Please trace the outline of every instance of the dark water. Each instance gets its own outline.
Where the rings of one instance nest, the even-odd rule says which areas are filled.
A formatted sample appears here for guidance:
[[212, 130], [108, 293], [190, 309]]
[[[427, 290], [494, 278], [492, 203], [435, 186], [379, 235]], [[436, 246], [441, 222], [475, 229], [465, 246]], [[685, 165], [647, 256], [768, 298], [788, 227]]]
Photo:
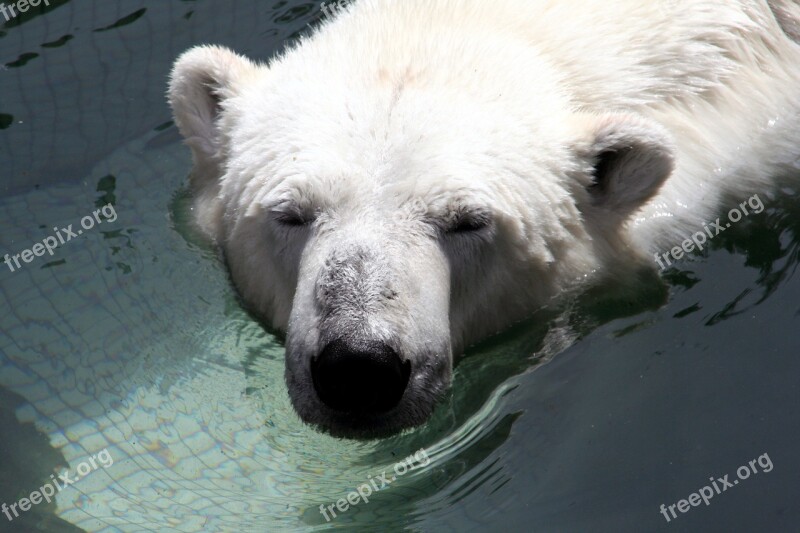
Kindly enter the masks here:
[[[335, 440], [303, 426], [291, 411], [282, 380], [282, 347], [240, 308], [218, 261], [187, 229], [183, 185], [190, 163], [164, 104], [165, 79], [174, 56], [195, 43], [220, 43], [257, 58], [268, 58], [322, 14], [317, 3], [236, 1], [51, 1], [49, 9], [34, 9], [0, 27], [0, 253], [16, 254], [110, 203], [116, 214], [13, 273], [0, 263], [0, 504], [12, 505], [51, 480], [50, 474], [79, 471], [93, 455], [97, 467], [11, 522], [0, 513], [0, 531], [247, 531], [311, 529], [453, 531], [798, 531], [800, 450], [800, 282], [796, 277], [800, 224], [798, 196], [791, 189], [765, 201], [765, 213], [749, 217], [716, 239], [709, 254], [691, 257], [659, 278], [646, 274], [627, 290], [610, 282], [561, 309], [549, 310], [470, 351], [457, 367], [453, 391], [424, 428], [384, 441], [361, 443]], [[429, 460], [326, 524], [318, 507], [331, 504], [421, 449]], [[668, 523], [658, 508], [675, 504], [727, 474], [733, 486]], [[761, 456], [747, 479], [738, 480], [736, 469]], [[114, 461], [108, 467], [98, 462], [104, 449]]]

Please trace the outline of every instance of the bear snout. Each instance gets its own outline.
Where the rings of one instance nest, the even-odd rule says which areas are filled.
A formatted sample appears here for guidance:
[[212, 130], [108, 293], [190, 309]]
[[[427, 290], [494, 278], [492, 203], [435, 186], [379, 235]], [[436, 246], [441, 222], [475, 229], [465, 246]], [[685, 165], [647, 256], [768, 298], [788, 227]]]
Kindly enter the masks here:
[[411, 361], [403, 361], [396, 351], [383, 342], [377, 341], [358, 341], [339, 339], [328, 344], [311, 362], [311, 371], [313, 386], [320, 400], [331, 409], [343, 413], [361, 415], [380, 415], [388, 412], [399, 404], [407, 387], [411, 371]]

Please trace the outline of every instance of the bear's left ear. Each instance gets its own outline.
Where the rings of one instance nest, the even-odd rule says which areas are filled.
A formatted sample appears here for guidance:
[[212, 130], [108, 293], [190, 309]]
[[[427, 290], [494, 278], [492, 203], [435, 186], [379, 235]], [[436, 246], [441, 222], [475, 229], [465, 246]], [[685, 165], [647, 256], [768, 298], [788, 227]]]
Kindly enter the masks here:
[[193, 152], [196, 167], [213, 168], [220, 163], [218, 159], [222, 148], [218, 122], [224, 101], [238, 94], [247, 78], [253, 76], [257, 71], [257, 67], [254, 63], [226, 48], [217, 46], [197, 46], [183, 53], [176, 61], [171, 74], [168, 95], [177, 126]]
[[589, 136], [579, 150], [579, 155], [590, 164], [590, 175], [580, 180], [586, 190], [589, 205], [584, 207], [586, 211], [601, 211], [606, 215], [610, 214], [624, 221], [656, 193], [674, 169], [674, 146], [670, 135], [665, 128], [654, 122], [632, 114], [585, 115], [581, 119], [583, 132]]

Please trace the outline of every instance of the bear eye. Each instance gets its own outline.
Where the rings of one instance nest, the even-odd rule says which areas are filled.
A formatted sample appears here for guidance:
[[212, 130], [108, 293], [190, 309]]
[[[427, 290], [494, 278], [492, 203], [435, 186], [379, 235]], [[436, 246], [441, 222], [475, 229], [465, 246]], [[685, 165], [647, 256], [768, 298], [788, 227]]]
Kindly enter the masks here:
[[452, 224], [448, 230], [448, 233], [457, 234], [475, 233], [485, 229], [490, 226], [491, 220], [487, 212], [477, 211], [476, 212], [462, 213], [457, 214], [454, 219]]
[[290, 228], [299, 228], [307, 225], [312, 221], [311, 218], [306, 216], [298, 210], [289, 210], [287, 211], [277, 211], [273, 212], [273, 217], [276, 222], [282, 226]]
[[307, 221], [302, 218], [298, 216], [292, 215], [282, 215], [276, 218], [279, 223], [285, 226], [294, 227], [298, 227], [306, 225]]

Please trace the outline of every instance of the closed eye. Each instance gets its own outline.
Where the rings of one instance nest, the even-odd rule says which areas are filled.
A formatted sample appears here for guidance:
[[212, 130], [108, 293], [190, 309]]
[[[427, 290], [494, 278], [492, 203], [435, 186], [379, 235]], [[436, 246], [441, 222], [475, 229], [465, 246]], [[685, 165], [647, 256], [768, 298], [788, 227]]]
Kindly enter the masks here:
[[300, 228], [309, 225], [314, 219], [313, 215], [305, 212], [304, 210], [294, 206], [283, 206], [278, 208], [273, 209], [271, 213], [272, 218], [281, 226], [288, 228]]
[[306, 225], [310, 222], [301, 216], [296, 214], [291, 214], [281, 213], [274, 216], [275, 220], [280, 224], [284, 226], [291, 227], [301, 227]]
[[491, 225], [491, 218], [488, 213], [481, 211], [476, 211], [472, 212], [462, 212], [456, 214], [446, 232], [453, 234], [461, 234], [476, 233], [486, 229]]

